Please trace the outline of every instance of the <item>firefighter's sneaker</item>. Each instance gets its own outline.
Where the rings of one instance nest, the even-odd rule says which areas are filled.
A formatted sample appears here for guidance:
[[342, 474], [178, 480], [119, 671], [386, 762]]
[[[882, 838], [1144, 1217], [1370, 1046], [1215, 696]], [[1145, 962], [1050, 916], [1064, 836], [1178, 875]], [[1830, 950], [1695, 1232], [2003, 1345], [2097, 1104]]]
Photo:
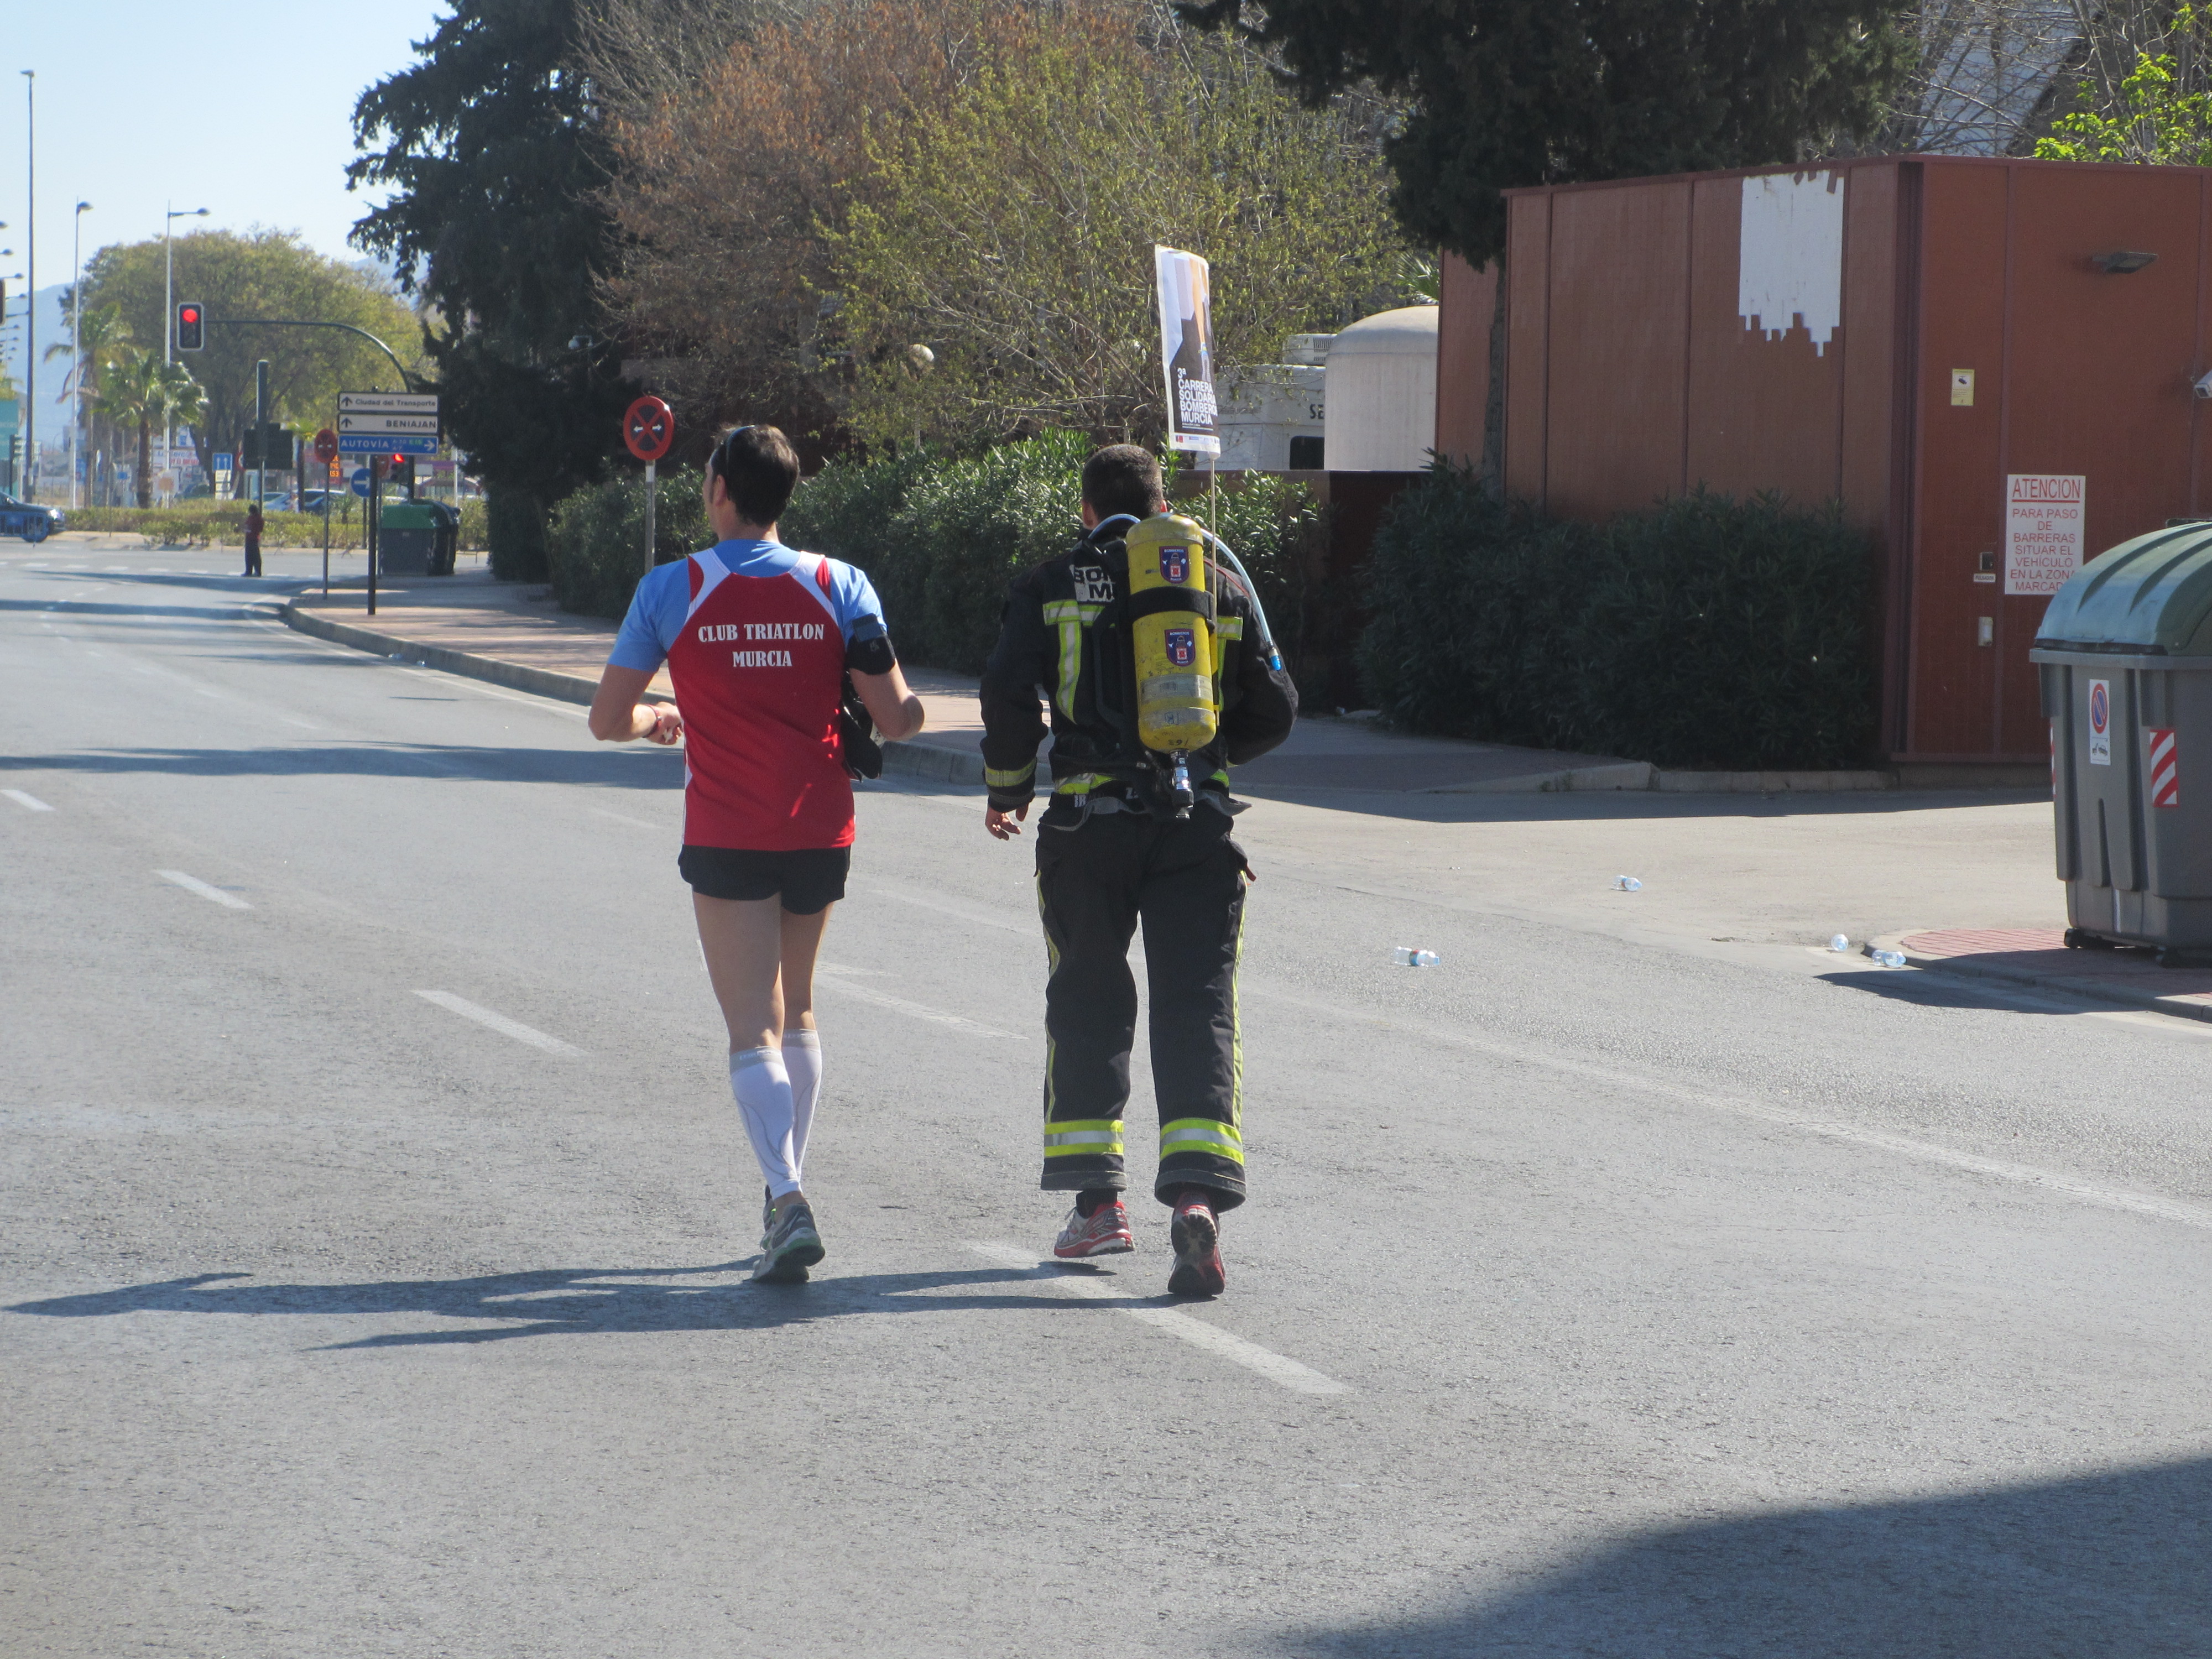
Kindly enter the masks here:
[[1212, 1207], [1201, 1200], [1186, 1199], [1176, 1204], [1170, 1237], [1176, 1262], [1167, 1284], [1170, 1295], [1210, 1297], [1222, 1293], [1225, 1286], [1225, 1274], [1218, 1249], [1219, 1222]]
[[1072, 1210], [1054, 1246], [1054, 1256], [1067, 1261], [1129, 1252], [1133, 1249], [1133, 1235], [1126, 1206], [1120, 1200], [1098, 1206], [1089, 1218], [1082, 1215], [1079, 1206]]
[[806, 1280], [810, 1267], [822, 1261], [826, 1253], [809, 1206], [803, 1202], [788, 1205], [775, 1222], [752, 1273], [755, 1283], [794, 1283]]

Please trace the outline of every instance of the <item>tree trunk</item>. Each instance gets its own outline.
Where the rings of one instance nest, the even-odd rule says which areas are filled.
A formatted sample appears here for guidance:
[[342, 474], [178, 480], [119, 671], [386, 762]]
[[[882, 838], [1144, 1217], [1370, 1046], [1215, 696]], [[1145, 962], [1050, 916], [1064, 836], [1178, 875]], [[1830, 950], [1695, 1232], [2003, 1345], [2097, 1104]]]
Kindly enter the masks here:
[[150, 418], [142, 414], [139, 422], [138, 446], [134, 480], [138, 507], [143, 509], [150, 507]]
[[1507, 305], [1508, 274], [1503, 251], [1493, 258], [1497, 272], [1493, 315], [1490, 341], [1490, 362], [1484, 423], [1484, 439], [1480, 475], [1484, 484], [1493, 498], [1502, 500], [1505, 495], [1503, 466], [1504, 449], [1505, 379], [1507, 359]]

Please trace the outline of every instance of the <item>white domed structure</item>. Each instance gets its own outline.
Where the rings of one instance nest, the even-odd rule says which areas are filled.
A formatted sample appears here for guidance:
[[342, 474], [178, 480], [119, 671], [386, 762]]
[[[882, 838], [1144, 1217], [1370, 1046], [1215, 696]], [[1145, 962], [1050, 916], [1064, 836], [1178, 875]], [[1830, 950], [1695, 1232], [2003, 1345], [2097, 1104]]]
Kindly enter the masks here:
[[1331, 471], [1415, 471], [1426, 468], [1435, 441], [1438, 306], [1401, 307], [1367, 317], [1339, 331], [1330, 343], [1327, 362], [1325, 429], [1326, 467]]

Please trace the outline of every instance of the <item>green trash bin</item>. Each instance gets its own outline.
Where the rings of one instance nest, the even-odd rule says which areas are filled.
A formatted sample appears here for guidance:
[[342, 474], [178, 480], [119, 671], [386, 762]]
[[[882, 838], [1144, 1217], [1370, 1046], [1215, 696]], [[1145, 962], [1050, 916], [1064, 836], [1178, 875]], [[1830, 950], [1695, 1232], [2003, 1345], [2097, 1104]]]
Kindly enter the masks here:
[[2154, 948], [2164, 965], [2212, 965], [2212, 522], [2189, 521], [2120, 544], [2084, 566], [2051, 601], [2032, 651], [2051, 731], [2057, 873], [2066, 886], [2069, 946], [2136, 945]]
[[440, 521], [434, 503], [424, 501], [392, 501], [383, 507], [379, 532], [379, 571], [384, 576], [451, 574], [451, 563], [441, 564]]

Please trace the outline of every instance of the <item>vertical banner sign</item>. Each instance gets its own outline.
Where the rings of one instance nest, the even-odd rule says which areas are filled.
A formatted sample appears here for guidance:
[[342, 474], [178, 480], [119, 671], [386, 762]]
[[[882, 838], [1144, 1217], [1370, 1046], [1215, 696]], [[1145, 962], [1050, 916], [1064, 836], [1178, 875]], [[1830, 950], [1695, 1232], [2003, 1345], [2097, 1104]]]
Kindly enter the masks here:
[[1211, 456], [1220, 453], [1218, 410], [1213, 378], [1213, 342], [1210, 310], [1210, 266], [1204, 258], [1177, 249], [1155, 244], [1156, 282], [1162, 334], [1162, 356], [1165, 379], [1170, 447]]
[[2003, 591], [2007, 596], [2055, 594], [2082, 564], [2086, 477], [2077, 475], [2008, 475], [2006, 483], [2006, 545]]
[[2088, 682], [2087, 702], [2087, 758], [2090, 764], [2109, 766], [2112, 763], [2111, 739], [2111, 695], [2109, 681], [2094, 678]]

